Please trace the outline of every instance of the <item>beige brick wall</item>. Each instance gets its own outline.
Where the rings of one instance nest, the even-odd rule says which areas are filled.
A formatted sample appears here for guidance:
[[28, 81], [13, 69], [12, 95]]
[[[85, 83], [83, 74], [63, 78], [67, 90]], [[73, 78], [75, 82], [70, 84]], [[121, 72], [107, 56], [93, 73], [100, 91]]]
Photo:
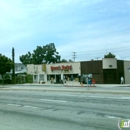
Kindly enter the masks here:
[[124, 61], [124, 74], [125, 82], [126, 84], [130, 84], [130, 73], [128, 69], [129, 67], [130, 69], [130, 61]]

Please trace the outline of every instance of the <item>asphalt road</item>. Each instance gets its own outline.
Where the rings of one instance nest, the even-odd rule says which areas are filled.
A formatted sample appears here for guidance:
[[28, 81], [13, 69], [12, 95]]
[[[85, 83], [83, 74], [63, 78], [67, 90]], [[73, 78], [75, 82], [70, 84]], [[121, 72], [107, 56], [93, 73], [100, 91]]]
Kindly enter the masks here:
[[118, 130], [117, 124], [120, 119], [130, 119], [130, 95], [99, 94], [84, 93], [60, 92], [52, 92], [24, 91], [20, 91], [2, 90], [0, 93], [0, 130]]

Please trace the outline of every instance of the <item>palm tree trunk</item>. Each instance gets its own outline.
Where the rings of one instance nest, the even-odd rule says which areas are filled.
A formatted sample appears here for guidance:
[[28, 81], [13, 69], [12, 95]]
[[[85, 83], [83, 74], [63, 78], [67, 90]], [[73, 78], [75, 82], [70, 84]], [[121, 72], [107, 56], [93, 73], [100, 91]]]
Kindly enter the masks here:
[[2, 84], [4, 84], [4, 76], [5, 75], [1, 74], [2, 78]]

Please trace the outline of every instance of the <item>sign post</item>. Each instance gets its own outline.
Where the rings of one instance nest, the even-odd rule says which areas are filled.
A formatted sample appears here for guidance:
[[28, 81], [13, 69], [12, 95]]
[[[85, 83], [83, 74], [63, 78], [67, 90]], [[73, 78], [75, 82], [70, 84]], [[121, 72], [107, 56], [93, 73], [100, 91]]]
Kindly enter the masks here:
[[87, 78], [87, 89], [89, 90], [88, 78], [87, 76], [86, 80]]

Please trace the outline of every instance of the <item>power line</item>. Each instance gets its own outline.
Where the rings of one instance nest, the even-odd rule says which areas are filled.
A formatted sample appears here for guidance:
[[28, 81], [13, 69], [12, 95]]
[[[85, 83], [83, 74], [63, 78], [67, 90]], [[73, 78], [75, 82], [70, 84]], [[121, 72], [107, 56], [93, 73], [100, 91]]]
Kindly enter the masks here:
[[100, 57], [96, 57], [97, 61]]
[[[99, 52], [97, 51], [97, 52], [96, 51], [95, 52], [94, 51], [89, 51], [89, 52], [87, 52], [86, 53], [84, 52], [84, 53], [81, 53], [79, 54], [81, 56], [81, 55], [86, 55], [89, 54], [89, 55], [106, 54], [102, 51]], [[127, 49], [122, 49], [122, 50], [109, 50], [108, 52], [116, 53], [116, 52], [126, 52], [126, 51], [129, 51], [130, 49], [128, 48]], [[93, 53], [94, 52], [94, 53]]]
[[[85, 55], [89, 55], [87, 54], [91, 55], [104, 54], [105, 54], [105, 51], [102, 49], [98, 50], [94, 50], [82, 51], [78, 52], [79, 57], [80, 56]], [[114, 53], [117, 52], [125, 52], [130, 50], [130, 46], [126, 46], [128, 47], [123, 47], [111, 48], [108, 50], [106, 51]], [[69, 54], [65, 55], [68, 56], [69, 56]], [[74, 52], [73, 51], [73, 53], [74, 53]], [[75, 51], [75, 53], [76, 53], [76, 52]], [[63, 52], [63, 54], [64, 54], [64, 53]], [[74, 59], [74, 56], [73, 57]]]
[[[112, 48], [108, 48], [107, 51], [109, 51], [120, 52], [125, 51], [130, 49], [130, 46], [123, 46], [125, 47], [120, 47]], [[105, 52], [103, 48], [101, 49], [97, 49], [99, 50], [93, 49], [85, 51], [81, 51], [77, 53], [79, 54], [82, 54], [89, 53], [89, 54], [94, 52], [95, 53], [100, 53]]]
[[75, 63], [75, 58], [78, 58], [76, 56], [76, 52], [71, 52], [74, 54], [72, 56], [74, 57], [72, 57], [74, 60]]
[[[103, 48], [101, 49], [94, 49], [88, 50], [84, 51], [86, 50], [77, 52], [71, 52], [73, 53], [73, 58], [74, 62], [76, 57], [77, 59], [76, 54], [77, 53], [78, 53], [78, 58], [83, 58], [85, 55], [86, 57], [90, 56], [88, 57], [93, 56], [94, 57], [98, 60], [99, 58], [97, 59], [98, 58], [96, 57], [101, 57], [101, 55], [104, 56], [106, 54], [104, 49]], [[115, 48], [111, 48], [107, 49], [107, 52], [110, 52], [116, 55], [118, 55], [118, 53], [122, 53], [121, 54], [128, 57], [129, 49], [130, 51], [130, 46], [118, 46]], [[66, 57], [70, 57], [71, 56], [67, 53], [62, 53], [62, 56]]]

